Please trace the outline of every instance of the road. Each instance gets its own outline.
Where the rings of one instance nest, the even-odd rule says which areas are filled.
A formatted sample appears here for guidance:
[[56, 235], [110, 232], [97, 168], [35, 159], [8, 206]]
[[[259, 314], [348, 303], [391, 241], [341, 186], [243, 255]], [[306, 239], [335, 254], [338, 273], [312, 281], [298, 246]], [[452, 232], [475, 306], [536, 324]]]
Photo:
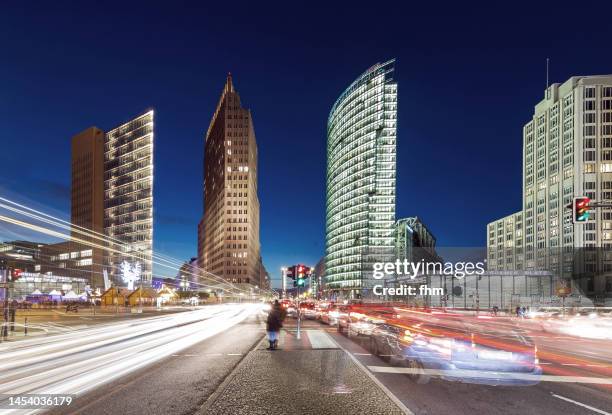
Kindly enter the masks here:
[[[335, 341], [361, 363], [407, 407], [415, 414], [456, 414], [460, 415], [489, 414], [566, 414], [612, 414], [612, 362], [609, 341], [586, 340], [568, 336], [556, 336], [533, 328], [529, 331], [538, 345], [538, 353], [544, 373], [543, 381], [534, 386], [489, 386], [445, 381], [435, 377], [428, 383], [423, 385], [413, 382], [400, 370], [379, 357], [372, 355], [367, 337], [349, 337], [328, 326], [327, 331]], [[482, 330], [500, 332], [500, 321], [479, 321]], [[306, 327], [315, 328], [319, 322], [305, 322]], [[504, 324], [514, 326], [514, 322], [507, 320]]]
[[218, 305], [175, 314], [121, 322], [49, 337], [21, 341], [0, 346], [3, 359], [0, 363], [0, 394], [48, 393], [63, 394], [76, 394], [75, 402], [68, 408], [64, 408], [57, 413], [72, 413], [103, 414], [113, 410], [117, 413], [132, 414], [193, 413], [207, 397], [263, 334], [261, 326], [258, 322], [258, 305]]
[[[77, 394], [71, 407], [55, 409], [54, 414], [192, 414], [202, 412], [214, 397], [217, 410], [231, 397], [240, 396], [247, 383], [256, 388], [258, 376], [269, 366], [280, 372], [294, 373], [293, 362], [301, 361], [307, 371], [317, 368], [322, 373], [308, 375], [328, 381], [335, 387], [326, 393], [325, 384], [308, 386], [308, 391], [321, 390], [315, 394], [323, 400], [339, 399], [338, 393], [348, 393], [346, 379], [330, 372], [350, 367], [345, 363], [338, 366], [339, 353], [347, 353], [361, 367], [353, 376], [373, 377], [380, 383], [383, 390], [415, 414], [519, 414], [523, 415], [536, 414], [612, 414], [611, 384], [612, 354], [607, 340], [587, 340], [565, 335], [552, 334], [529, 322], [521, 323], [538, 345], [538, 353], [544, 373], [543, 381], [534, 386], [511, 387], [478, 385], [445, 381], [434, 377], [428, 384], [416, 384], [387, 361], [371, 354], [367, 337], [342, 335], [334, 328], [309, 319], [304, 322], [301, 341], [295, 337], [295, 321], [289, 318], [281, 346], [284, 355], [265, 351], [263, 315], [256, 305], [213, 305], [185, 312], [109, 322], [60, 334], [0, 344], [0, 393], [64, 393]], [[474, 320], [469, 324], [478, 324], [481, 330], [493, 333], [516, 328], [517, 322], [510, 319]], [[248, 358], [249, 375], [235, 376], [243, 360]], [[277, 397], [291, 407], [294, 399], [288, 391], [286, 396]], [[295, 413], [303, 412], [309, 403], [302, 399]], [[353, 393], [363, 394], [357, 383], [352, 383]], [[347, 396], [344, 405], [362, 395]], [[371, 385], [364, 396], [375, 396]], [[255, 364], [262, 359], [268, 360], [265, 366]], [[329, 334], [329, 342], [317, 333]], [[234, 379], [231, 385], [222, 387], [228, 380]], [[279, 360], [282, 355], [287, 359], [284, 363]]]

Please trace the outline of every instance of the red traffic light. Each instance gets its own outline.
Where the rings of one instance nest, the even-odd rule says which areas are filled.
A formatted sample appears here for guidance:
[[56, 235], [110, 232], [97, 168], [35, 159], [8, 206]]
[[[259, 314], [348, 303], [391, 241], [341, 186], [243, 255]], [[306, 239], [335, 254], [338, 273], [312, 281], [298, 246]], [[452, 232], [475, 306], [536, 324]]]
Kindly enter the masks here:
[[573, 218], [574, 222], [587, 222], [590, 216], [589, 208], [590, 198], [586, 197], [575, 197], [573, 204]]
[[13, 269], [10, 274], [12, 282], [13, 281], [15, 281], [22, 277], [21, 276], [23, 271], [20, 269]]

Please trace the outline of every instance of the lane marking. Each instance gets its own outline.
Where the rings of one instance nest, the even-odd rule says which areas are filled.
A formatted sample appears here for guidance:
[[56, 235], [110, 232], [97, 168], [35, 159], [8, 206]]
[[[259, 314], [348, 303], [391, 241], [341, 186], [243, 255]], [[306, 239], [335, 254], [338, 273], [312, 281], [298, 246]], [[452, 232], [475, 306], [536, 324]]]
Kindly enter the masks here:
[[451, 370], [411, 368], [380, 366], [367, 366], [374, 373], [416, 374], [421, 374], [437, 376], [447, 376], [467, 378], [475, 378], [509, 380], [517, 380], [549, 382], [578, 383], [612, 385], [612, 378], [601, 378], [593, 377], [571, 376], [541, 375], [520, 373], [499, 372], [491, 371]]
[[313, 349], [337, 349], [338, 345], [333, 341], [331, 337], [327, 332], [320, 330], [306, 330], [305, 332], [311, 345]]
[[404, 414], [409, 415], [416, 415], [412, 411], [379, 380], [364, 364], [359, 361], [359, 359], [352, 354], [338, 342], [332, 338], [332, 339], [339, 349], [341, 349], [355, 364], [361, 370], [393, 401]]
[[370, 356], [373, 354], [369, 353], [353, 353], [354, 355], [359, 356]]
[[241, 353], [229, 353], [226, 355], [231, 356], [240, 356], [243, 354]]
[[563, 396], [552, 393], [551, 394], [552, 396], [557, 398], [574, 404], [578, 406], [580, 406], [602, 415], [612, 415], [611, 413], [604, 411], [586, 404], [573, 400]]

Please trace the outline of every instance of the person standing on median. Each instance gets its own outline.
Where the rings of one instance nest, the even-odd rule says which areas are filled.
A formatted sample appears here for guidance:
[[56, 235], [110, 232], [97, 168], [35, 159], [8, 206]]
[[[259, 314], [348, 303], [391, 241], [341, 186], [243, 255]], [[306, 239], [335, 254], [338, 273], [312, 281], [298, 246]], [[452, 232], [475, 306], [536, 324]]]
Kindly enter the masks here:
[[276, 299], [272, 308], [268, 315], [267, 322], [267, 330], [269, 342], [268, 350], [273, 350], [277, 349], [278, 345], [279, 332], [282, 326], [281, 307], [279, 302]]

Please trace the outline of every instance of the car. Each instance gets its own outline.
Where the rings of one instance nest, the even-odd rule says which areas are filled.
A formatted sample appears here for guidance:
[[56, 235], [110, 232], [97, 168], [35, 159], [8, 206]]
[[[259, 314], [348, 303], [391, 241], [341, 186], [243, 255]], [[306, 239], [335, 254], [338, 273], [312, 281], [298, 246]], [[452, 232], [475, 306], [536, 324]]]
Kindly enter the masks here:
[[304, 302], [299, 305], [300, 311], [302, 318], [309, 319], [316, 319], [315, 304], [311, 302]]
[[322, 323], [334, 326], [338, 326], [338, 330], [342, 331], [345, 326], [346, 328], [346, 322], [343, 321], [341, 326], [339, 324], [341, 320], [345, 319], [347, 312], [347, 306], [341, 305], [331, 305], [327, 310], [327, 312], [321, 314], [321, 320]]
[[412, 318], [401, 314], [399, 318], [391, 319], [376, 325], [370, 336], [370, 346], [372, 353], [390, 361], [392, 365], [402, 366], [412, 369], [407, 375], [417, 383], [427, 383], [433, 374], [445, 380], [467, 383], [494, 385], [525, 386], [539, 383], [542, 372], [533, 341], [521, 331], [505, 329], [503, 333], [493, 333], [491, 327], [464, 323], [458, 320], [447, 322], [442, 318], [432, 316]]
[[319, 302], [315, 307], [315, 317], [317, 320], [321, 320], [323, 315], [327, 313], [329, 308], [332, 304], [331, 303], [323, 302]]
[[365, 307], [353, 306], [347, 314], [347, 318], [343, 320], [347, 322], [342, 326], [347, 328], [347, 335], [350, 337], [370, 336], [375, 328], [379, 325], [384, 323], [386, 319], [396, 317], [396, 313], [392, 310], [388, 309], [371, 308]]

